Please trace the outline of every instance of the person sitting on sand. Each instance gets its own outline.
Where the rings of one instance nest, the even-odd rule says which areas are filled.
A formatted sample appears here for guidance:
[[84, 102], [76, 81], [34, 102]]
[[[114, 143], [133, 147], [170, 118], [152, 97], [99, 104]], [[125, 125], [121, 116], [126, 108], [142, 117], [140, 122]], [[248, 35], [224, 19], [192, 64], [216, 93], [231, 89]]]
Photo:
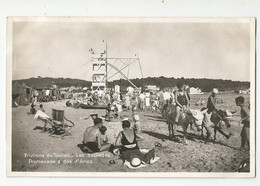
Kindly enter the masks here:
[[[108, 150], [111, 146], [112, 149], [112, 146], [111, 144], [104, 145], [106, 146], [101, 146], [101, 144], [100, 139], [101, 141], [100, 134], [100, 129], [103, 125], [103, 122], [101, 118], [95, 118], [94, 121], [94, 126], [87, 127], [83, 135], [83, 145], [84, 145], [82, 149], [83, 151], [88, 153], [97, 152]], [[111, 149], [110, 149], [111, 152], [113, 150]]]
[[98, 130], [103, 126], [103, 122], [101, 118], [95, 118], [94, 121], [94, 126], [87, 127], [83, 135], [83, 142], [84, 148], [83, 146], [83, 151], [88, 152], [99, 152], [100, 150], [97, 143], [100, 131]]
[[241, 135], [241, 145], [240, 150], [246, 149], [245, 148], [246, 142], [249, 150], [250, 144], [250, 111], [249, 105], [245, 104], [245, 100], [243, 96], [240, 96], [235, 99], [236, 105], [240, 107], [241, 109], [241, 119], [239, 120], [239, 124], [242, 123], [244, 125], [241, 132], [240, 137]]
[[109, 103], [107, 108], [106, 111], [106, 121], [111, 121], [112, 118], [117, 118], [118, 116], [118, 114], [116, 106], [113, 104]]
[[108, 148], [113, 148], [113, 145], [109, 143], [108, 142], [108, 137], [106, 133], [107, 129], [105, 126], [101, 126], [103, 127], [99, 128], [100, 134], [99, 132], [98, 140], [98, 144], [100, 151], [104, 151], [110, 149]]
[[33, 104], [31, 104], [31, 108], [29, 113], [28, 111], [28, 114], [36, 114], [37, 110], [36, 112], [35, 105]]
[[120, 154], [122, 155], [122, 159], [131, 162], [134, 158], [138, 158], [142, 161], [146, 163], [150, 163], [150, 161], [153, 157], [154, 159], [154, 149], [151, 150], [145, 154], [142, 153], [139, 148], [137, 142], [137, 138], [143, 139], [143, 137], [139, 134], [134, 131], [135, 130], [130, 129], [130, 123], [128, 120], [124, 120], [123, 122], [122, 120], [122, 125], [123, 131], [122, 131], [119, 133], [115, 143], [115, 146], [119, 146], [120, 148]]
[[40, 104], [40, 108], [37, 110], [41, 110], [42, 112], [46, 112], [45, 111], [42, 104]]

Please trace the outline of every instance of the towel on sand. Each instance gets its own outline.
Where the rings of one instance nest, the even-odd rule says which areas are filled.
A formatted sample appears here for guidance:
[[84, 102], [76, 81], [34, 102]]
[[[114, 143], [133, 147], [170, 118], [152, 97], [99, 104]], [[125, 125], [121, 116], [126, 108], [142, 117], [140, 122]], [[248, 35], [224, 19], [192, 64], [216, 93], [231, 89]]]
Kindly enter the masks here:
[[40, 110], [38, 110], [35, 115], [34, 118], [35, 119], [39, 119], [39, 117], [42, 119], [49, 119], [49, 116]]
[[[147, 164], [144, 162], [143, 162], [137, 167], [133, 167], [129, 161], [125, 161], [124, 163], [128, 168], [133, 169], [139, 169], [137, 168], [145, 167]], [[155, 157], [150, 160], [150, 164], [153, 164], [157, 162], [160, 158], [161, 157]], [[141, 152], [145, 154], [146, 153], [151, 149], [140, 149]]]

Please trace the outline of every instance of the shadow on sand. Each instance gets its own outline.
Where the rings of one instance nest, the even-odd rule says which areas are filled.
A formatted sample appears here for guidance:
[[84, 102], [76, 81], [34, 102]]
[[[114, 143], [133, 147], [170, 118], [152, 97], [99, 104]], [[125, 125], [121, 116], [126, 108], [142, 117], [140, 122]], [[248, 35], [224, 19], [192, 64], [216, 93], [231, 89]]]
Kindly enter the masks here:
[[32, 130], [43, 130], [43, 127], [37, 126]]
[[[199, 140], [203, 140], [203, 141], [205, 140], [205, 136], [197, 135], [193, 133], [188, 133], [187, 131], [187, 139], [193, 141]], [[232, 149], [237, 150], [237, 148], [230, 146], [220, 141], [215, 141], [212, 139], [208, 142], [212, 142], [213, 144], [217, 144], [223, 146], [228, 147]], [[183, 134], [183, 131], [177, 131], [179, 132]]]
[[147, 115], [143, 115], [149, 118], [147, 119], [150, 120], [155, 121], [166, 122], [166, 120], [161, 117], [163, 116], [161, 116]]
[[[156, 132], [148, 131], [142, 131], [143, 133], [148, 135], [162, 140], [166, 140], [173, 141], [179, 143], [181, 143], [179, 139], [175, 139], [168, 136], [164, 134], [161, 134]], [[198, 135], [191, 133], [187, 133], [187, 139], [192, 141], [203, 140], [204, 142], [205, 138], [206, 137], [199, 135]], [[237, 148], [229, 146], [230, 145], [225, 144], [220, 141], [212, 141], [214, 140], [210, 141], [211, 142], [214, 144], [216, 144], [231, 148], [232, 149], [237, 150]], [[176, 135], [176, 137], [183, 139], [183, 135], [183, 131], [176, 130], [178, 131], [178, 132], [182, 134], [182, 135]]]
[[[155, 132], [149, 131], [142, 131], [142, 133], [146, 134], [153, 137], [163, 140], [168, 140], [180, 143], [181, 142], [177, 139], [172, 138], [166, 135]], [[181, 137], [181, 135], [176, 135], [176, 137]]]

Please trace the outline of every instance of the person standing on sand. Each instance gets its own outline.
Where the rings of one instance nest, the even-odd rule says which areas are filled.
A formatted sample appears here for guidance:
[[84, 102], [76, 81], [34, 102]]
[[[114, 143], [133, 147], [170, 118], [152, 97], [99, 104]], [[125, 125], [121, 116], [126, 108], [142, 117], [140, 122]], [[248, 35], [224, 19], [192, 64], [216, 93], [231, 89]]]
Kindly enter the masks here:
[[133, 116], [133, 121], [134, 123], [132, 128], [135, 132], [139, 134], [142, 133], [141, 125], [139, 115], [135, 114]]
[[142, 91], [140, 95], [139, 94], [140, 102], [140, 110], [143, 111], [144, 111], [145, 105], [145, 95]]
[[129, 93], [126, 93], [124, 101], [124, 104], [127, 110], [131, 109], [130, 108], [130, 98]]
[[218, 90], [217, 88], [213, 88], [212, 91], [212, 93], [209, 97], [207, 103], [207, 113], [210, 114], [214, 111], [218, 109], [216, 109], [217, 98]]
[[239, 126], [242, 123], [244, 125], [241, 132], [241, 145], [240, 150], [246, 149], [245, 148], [246, 142], [249, 150], [250, 148], [250, 110], [249, 105], [244, 104], [245, 100], [243, 96], [240, 96], [235, 99], [236, 105], [240, 107], [241, 109], [241, 119], [239, 121]]
[[205, 120], [206, 124], [211, 123], [210, 119], [211, 117], [212, 112], [218, 111], [217, 110], [216, 106], [217, 102], [217, 98], [218, 90], [217, 88], [213, 88], [212, 90], [212, 94], [209, 97], [207, 103], [207, 111], [205, 115]]
[[37, 110], [36, 112], [35, 105], [33, 104], [31, 104], [31, 108], [29, 113], [28, 111], [28, 114], [36, 114]]
[[217, 110], [216, 106], [217, 100], [218, 89], [217, 88], [213, 88], [212, 90], [212, 94], [209, 97], [207, 103], [207, 108], [206, 108], [207, 110], [204, 115], [204, 121], [203, 119], [204, 128], [205, 128], [207, 132], [207, 136], [205, 142], [207, 144], [212, 133], [209, 127], [214, 125], [213, 124], [211, 121], [211, 117], [212, 113], [213, 112]]
[[146, 109], [150, 109], [150, 93], [151, 92], [147, 91], [145, 93], [145, 107]]

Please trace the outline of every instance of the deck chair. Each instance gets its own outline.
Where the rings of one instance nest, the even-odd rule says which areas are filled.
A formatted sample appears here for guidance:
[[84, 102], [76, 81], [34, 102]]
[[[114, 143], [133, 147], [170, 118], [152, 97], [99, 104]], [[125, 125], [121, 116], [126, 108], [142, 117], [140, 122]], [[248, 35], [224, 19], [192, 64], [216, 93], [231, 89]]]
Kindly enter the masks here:
[[66, 118], [64, 114], [65, 113], [64, 110], [62, 110], [52, 109], [52, 119], [48, 119], [47, 122], [51, 125], [51, 129], [49, 130], [50, 136], [54, 134], [61, 135], [62, 138], [70, 134], [69, 132], [73, 126], [75, 126], [73, 122]]

